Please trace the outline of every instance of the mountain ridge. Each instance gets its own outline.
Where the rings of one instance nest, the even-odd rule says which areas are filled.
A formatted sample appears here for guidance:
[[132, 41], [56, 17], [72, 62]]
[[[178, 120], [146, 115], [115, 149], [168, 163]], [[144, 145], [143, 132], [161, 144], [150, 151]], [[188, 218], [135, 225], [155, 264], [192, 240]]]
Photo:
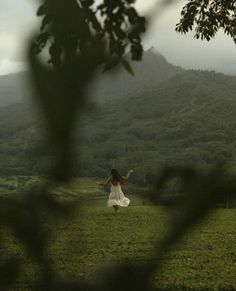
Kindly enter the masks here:
[[[161, 168], [168, 164], [193, 164], [199, 166], [211, 165], [218, 161], [234, 163], [236, 170], [236, 78], [211, 71], [183, 70], [170, 65], [164, 58], [157, 60], [166, 68], [158, 71], [167, 73], [160, 76], [161, 81], [151, 85], [147, 82], [154, 82], [152, 76], [147, 75], [153, 55], [149, 55], [150, 59], [146, 60], [146, 71], [142, 69], [142, 63], [136, 71], [140, 69], [139, 80], [143, 80], [145, 75], [145, 85], [140, 84], [135, 90], [131, 91], [133, 79], [125, 73], [103, 89], [108, 96], [96, 93], [101, 97], [95, 110], [88, 111], [77, 125], [78, 139], [75, 144], [76, 152], [74, 159], [74, 171], [77, 175], [103, 177], [107, 175], [110, 168], [115, 167], [124, 171], [130, 167], [134, 168], [136, 173], [133, 179], [138, 183], [145, 183], [151, 181], [153, 176], [157, 175]], [[33, 113], [32, 108], [23, 103], [0, 108], [0, 156], [1, 160], [0, 175], [23, 175], [43, 174], [48, 162], [48, 151], [41, 146], [42, 141], [41, 134], [43, 130], [42, 124]], [[126, 86], [118, 82], [120, 77], [123, 82], [127, 81]]]
[[[182, 68], [169, 64], [163, 56], [159, 54], [155, 54], [150, 50], [145, 53], [141, 62], [131, 62], [135, 75], [134, 77], [129, 75], [121, 66], [119, 69], [110, 71], [107, 73], [97, 75], [96, 81], [92, 82], [89, 91], [90, 98], [99, 102], [109, 99], [120, 98], [125, 95], [129, 95], [144, 90], [149, 87], [168, 79], [178, 73], [182, 72]], [[28, 102], [30, 100], [32, 91], [29, 85], [29, 72], [22, 72], [18, 73], [0, 76], [0, 106], [4, 106], [16, 103]]]

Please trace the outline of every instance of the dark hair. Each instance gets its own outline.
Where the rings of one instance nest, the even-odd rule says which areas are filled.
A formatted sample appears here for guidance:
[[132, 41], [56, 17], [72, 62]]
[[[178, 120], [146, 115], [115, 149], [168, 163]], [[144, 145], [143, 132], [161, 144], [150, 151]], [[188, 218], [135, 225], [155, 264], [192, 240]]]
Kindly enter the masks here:
[[124, 183], [124, 179], [123, 178], [120, 174], [116, 169], [111, 169], [111, 172], [112, 178], [118, 182], [120, 182], [122, 185]]

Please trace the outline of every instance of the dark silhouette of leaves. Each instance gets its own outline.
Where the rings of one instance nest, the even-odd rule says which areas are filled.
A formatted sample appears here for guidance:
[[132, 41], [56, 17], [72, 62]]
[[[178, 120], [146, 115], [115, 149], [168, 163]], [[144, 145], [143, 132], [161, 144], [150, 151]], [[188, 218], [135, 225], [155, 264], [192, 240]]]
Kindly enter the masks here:
[[[132, 7], [133, 1], [129, 1], [121, 0], [117, 1], [107, 0], [98, 5], [93, 1], [60, 0], [56, 1], [50, 0], [46, 0], [39, 9], [37, 14], [43, 17], [41, 29], [42, 31], [35, 42], [36, 52], [40, 53], [45, 46], [45, 40], [50, 43], [50, 50], [56, 50], [60, 60], [64, 59], [63, 54], [67, 55], [67, 51], [73, 48], [74, 54], [79, 53], [83, 55], [89, 42], [94, 38], [102, 40], [108, 43], [110, 57], [120, 60], [127, 50], [131, 51], [132, 60], [141, 60], [143, 50], [141, 42], [141, 35], [145, 30], [145, 19], [139, 16], [136, 10]], [[41, 34], [50, 31], [50, 36], [46, 40]], [[106, 69], [110, 66], [105, 65]], [[56, 65], [59, 65], [57, 60]], [[54, 63], [52, 58], [51, 62]]]
[[232, 38], [236, 44], [236, 6], [235, 1], [231, 0], [224, 0], [220, 1], [216, 0], [203, 1], [193, 0], [188, 0], [186, 5], [182, 9], [180, 22], [176, 26], [176, 31], [184, 34], [190, 31], [195, 30], [195, 38], [200, 39], [205, 39], [208, 41], [216, 36], [216, 33], [221, 29], [223, 29], [224, 33]]

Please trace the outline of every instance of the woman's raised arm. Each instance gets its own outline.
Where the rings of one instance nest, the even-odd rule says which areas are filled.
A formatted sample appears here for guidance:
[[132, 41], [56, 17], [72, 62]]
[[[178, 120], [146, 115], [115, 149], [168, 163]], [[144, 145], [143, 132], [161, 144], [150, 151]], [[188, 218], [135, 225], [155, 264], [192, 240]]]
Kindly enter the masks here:
[[130, 176], [130, 174], [134, 172], [133, 170], [129, 170], [126, 176], [122, 178], [125, 178], [123, 179], [128, 180]]

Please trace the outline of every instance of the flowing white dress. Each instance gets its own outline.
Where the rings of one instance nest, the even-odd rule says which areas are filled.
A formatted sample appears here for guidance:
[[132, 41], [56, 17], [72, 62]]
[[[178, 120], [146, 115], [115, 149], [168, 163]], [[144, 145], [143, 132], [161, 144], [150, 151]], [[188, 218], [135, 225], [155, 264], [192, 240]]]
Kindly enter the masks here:
[[125, 197], [123, 192], [122, 191], [120, 184], [114, 185], [111, 182], [111, 191], [109, 196], [109, 200], [107, 202], [108, 207], [117, 206], [127, 207], [130, 203], [130, 200], [126, 197]]

